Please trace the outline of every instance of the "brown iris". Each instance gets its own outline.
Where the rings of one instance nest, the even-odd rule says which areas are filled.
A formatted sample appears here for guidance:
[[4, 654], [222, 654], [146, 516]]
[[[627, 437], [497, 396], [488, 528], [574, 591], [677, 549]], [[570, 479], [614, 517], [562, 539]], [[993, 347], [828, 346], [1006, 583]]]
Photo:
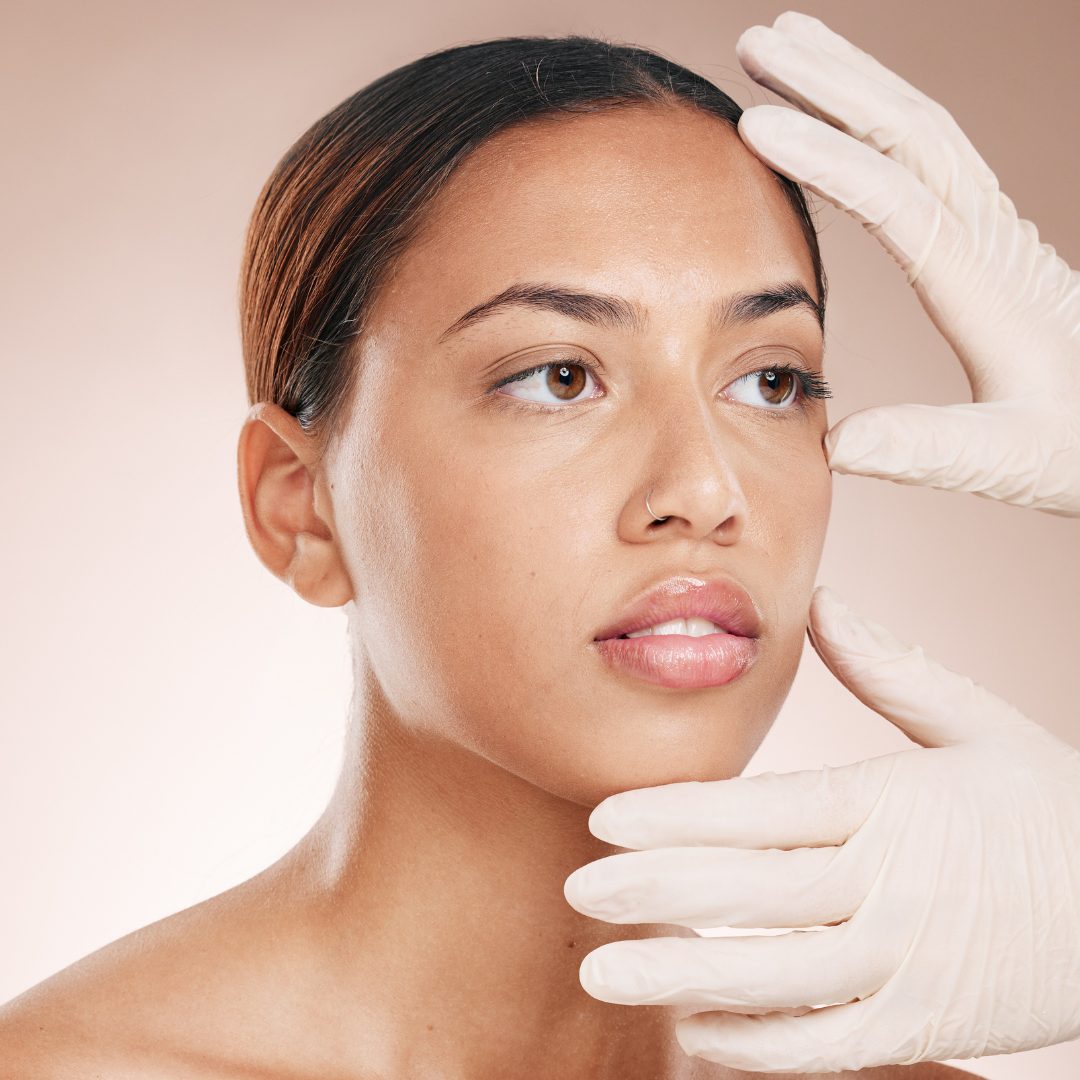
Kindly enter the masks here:
[[568, 363], [556, 363], [548, 367], [546, 379], [548, 387], [555, 396], [564, 400], [570, 400], [576, 398], [586, 386], [586, 374], [584, 369], [579, 365]]
[[759, 390], [765, 400], [771, 404], [776, 405], [784, 404], [794, 393], [796, 378], [791, 372], [777, 371], [762, 371], [758, 380]]

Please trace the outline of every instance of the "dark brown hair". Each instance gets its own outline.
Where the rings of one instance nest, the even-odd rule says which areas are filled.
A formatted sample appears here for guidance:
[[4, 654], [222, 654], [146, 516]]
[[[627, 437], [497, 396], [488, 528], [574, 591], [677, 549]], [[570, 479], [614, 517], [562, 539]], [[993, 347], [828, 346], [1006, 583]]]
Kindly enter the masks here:
[[[375, 288], [390, 262], [408, 241], [420, 215], [456, 166], [481, 143], [509, 126], [540, 117], [646, 103], [693, 105], [736, 127], [742, 109], [708, 80], [647, 50], [581, 37], [503, 39], [449, 49], [410, 63], [373, 82], [316, 122], [284, 156], [259, 196], [249, 229], [241, 277], [241, 325], [250, 401], [276, 402], [309, 429], [331, 420], [350, 383], [349, 344], [360, 331]], [[825, 284], [815, 230], [802, 189], [778, 175], [805, 234], [817, 278], [819, 313], [824, 310]]]

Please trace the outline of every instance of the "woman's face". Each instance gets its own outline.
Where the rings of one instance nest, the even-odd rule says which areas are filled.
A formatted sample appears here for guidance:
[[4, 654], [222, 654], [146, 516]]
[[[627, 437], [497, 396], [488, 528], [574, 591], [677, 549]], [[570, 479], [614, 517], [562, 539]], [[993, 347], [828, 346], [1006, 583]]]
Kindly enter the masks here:
[[590, 806], [622, 789], [740, 773], [774, 719], [796, 670], [830, 502], [830, 478], [822, 450], [824, 403], [804, 393], [821, 367], [823, 336], [809, 298], [817, 296], [811, 259], [795, 215], [777, 180], [721, 121], [690, 108], [640, 107], [531, 123], [488, 141], [454, 174], [378, 297], [359, 350], [357, 388], [325, 457], [336, 534], [355, 592], [354, 628], [378, 693], [403, 722], [459, 744], [558, 796]]

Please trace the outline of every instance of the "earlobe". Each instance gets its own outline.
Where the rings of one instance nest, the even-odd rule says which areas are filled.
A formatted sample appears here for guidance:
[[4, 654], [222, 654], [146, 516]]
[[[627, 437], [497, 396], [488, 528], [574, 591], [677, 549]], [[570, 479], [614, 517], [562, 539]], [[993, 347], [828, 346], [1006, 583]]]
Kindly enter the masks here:
[[307, 601], [318, 606], [341, 606], [353, 598], [352, 586], [337, 542], [328, 500], [318, 498], [318, 444], [292, 416], [274, 404], [260, 403], [251, 409], [242, 431], [238, 451], [238, 467], [240, 494], [247, 534], [262, 563]]

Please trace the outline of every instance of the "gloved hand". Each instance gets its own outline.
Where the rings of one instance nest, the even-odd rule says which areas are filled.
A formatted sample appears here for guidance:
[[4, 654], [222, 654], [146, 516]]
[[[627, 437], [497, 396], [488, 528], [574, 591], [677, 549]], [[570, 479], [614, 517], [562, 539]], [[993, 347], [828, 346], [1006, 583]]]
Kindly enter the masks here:
[[[596, 837], [636, 851], [599, 860], [576, 871], [565, 884], [567, 901], [587, 916], [614, 923], [671, 923], [689, 927], [773, 928], [830, 925], [824, 930], [769, 936], [654, 939], [607, 944], [585, 957], [581, 983], [594, 998], [622, 1004], [691, 1004], [714, 1010], [681, 1020], [676, 1033], [686, 1052], [734, 1067], [765, 1072], [818, 1072], [1016, 1052], [1080, 1036], [1080, 755], [1002, 700], [849, 611], [828, 590], [818, 589], [811, 607], [811, 636], [816, 649], [839, 681], [923, 747], [836, 769], [663, 786], [614, 795], [595, 808], [589, 825]], [[768, 1010], [829, 1005], [792, 1016]]]
[[905, 405], [869, 409], [844, 418], [829, 434], [826, 444], [833, 470], [960, 491], [1064, 515], [1080, 515], [1080, 276], [1038, 240], [1036, 227], [1019, 217], [992, 174], [947, 111], [813, 18], [792, 12], [779, 16], [772, 29], [756, 26], [743, 35], [736, 50], [747, 74], [811, 116], [774, 106], [749, 108], [738, 127], [746, 145], [768, 164], [858, 218], [898, 261], [933, 321], [957, 353], [970, 381], [974, 403], [940, 407]]

